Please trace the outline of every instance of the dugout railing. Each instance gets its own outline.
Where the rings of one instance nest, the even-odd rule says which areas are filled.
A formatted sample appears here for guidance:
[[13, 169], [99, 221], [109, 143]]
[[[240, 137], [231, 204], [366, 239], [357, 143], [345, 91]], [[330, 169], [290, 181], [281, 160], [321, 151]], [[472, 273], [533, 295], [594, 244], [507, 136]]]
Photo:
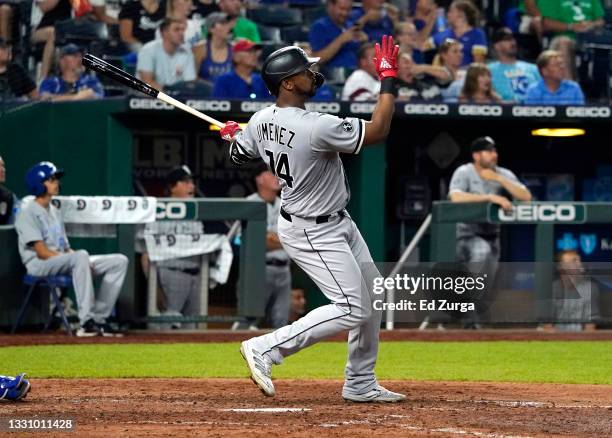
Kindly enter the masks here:
[[539, 308], [538, 313], [542, 321], [546, 319], [547, 309], [542, 307], [551, 300], [555, 266], [554, 262], [555, 252], [555, 225], [608, 224], [612, 222], [612, 203], [602, 202], [541, 202], [513, 203], [513, 211], [506, 212], [496, 205], [489, 203], [455, 203], [447, 201], [433, 202], [430, 241], [430, 258], [433, 262], [446, 263], [455, 261], [457, 241], [456, 227], [458, 222], [471, 223], [484, 223], [506, 225], [531, 224], [535, 226], [534, 256], [533, 260], [538, 266], [534, 273], [534, 287]]
[[[217, 221], [236, 220], [241, 222], [241, 242], [238, 253], [238, 280], [236, 290], [238, 305], [236, 315], [208, 315], [206, 309], [202, 315], [189, 317], [167, 316], [149, 316], [139, 312], [135, 276], [135, 247], [137, 224], [110, 224], [101, 233], [95, 230], [85, 233], [81, 230], [78, 235], [85, 243], [91, 239], [111, 239], [116, 241], [115, 251], [126, 255], [130, 261], [128, 272], [116, 306], [116, 319], [123, 323], [211, 322], [226, 322], [244, 319], [244, 317], [261, 317], [265, 315], [265, 302], [263, 298], [265, 277], [265, 260], [266, 210], [264, 203], [245, 199], [221, 198], [182, 200], [171, 198], [159, 198], [157, 206], [157, 221]], [[21, 278], [25, 271], [21, 263], [17, 245], [17, 234], [13, 225], [0, 226], [0, 280], [2, 280], [0, 306], [0, 326], [10, 326], [16, 317], [23, 298]], [[42, 323], [46, 319], [48, 308], [48, 298], [41, 295], [35, 298], [25, 322], [30, 325]], [[75, 235], [69, 233], [72, 242]]]

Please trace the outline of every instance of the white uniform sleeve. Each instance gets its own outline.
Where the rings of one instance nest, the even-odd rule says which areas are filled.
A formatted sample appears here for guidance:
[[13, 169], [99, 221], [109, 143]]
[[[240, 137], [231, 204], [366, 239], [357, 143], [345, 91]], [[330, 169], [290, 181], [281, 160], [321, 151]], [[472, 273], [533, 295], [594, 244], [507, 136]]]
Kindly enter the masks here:
[[328, 114], [322, 114], [315, 119], [311, 134], [311, 142], [313, 150], [320, 152], [338, 152], [343, 153], [358, 154], [363, 144], [365, 132], [365, 121], [361, 119], [349, 117], [344, 119]]
[[240, 165], [245, 164], [260, 157], [257, 149], [255, 137], [252, 135], [252, 131], [249, 127], [255, 123], [251, 123], [247, 125], [246, 129], [238, 133], [234, 141], [230, 143], [230, 148], [229, 152], [231, 161], [235, 164]]
[[513, 183], [523, 188], [527, 188], [526, 187], [511, 170], [507, 169], [503, 168], [505, 169], [499, 169], [498, 172], [504, 177]]

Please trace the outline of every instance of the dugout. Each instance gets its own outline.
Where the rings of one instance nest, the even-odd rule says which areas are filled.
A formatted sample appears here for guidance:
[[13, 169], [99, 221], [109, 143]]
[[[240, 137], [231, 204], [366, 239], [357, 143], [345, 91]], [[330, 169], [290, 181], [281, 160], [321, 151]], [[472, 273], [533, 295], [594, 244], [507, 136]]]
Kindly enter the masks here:
[[[608, 106], [579, 107], [425, 104], [398, 103], [388, 144], [365, 148], [358, 157], [344, 157], [352, 193], [349, 210], [360, 227], [376, 261], [392, 261], [397, 259], [401, 247], [411, 236], [428, 211], [430, 203], [444, 196], [452, 172], [457, 166], [469, 160], [468, 144], [476, 136], [490, 135], [499, 142], [500, 164], [513, 170], [519, 177], [530, 178], [532, 191], [536, 188], [540, 196], [564, 196], [576, 201], [605, 201], [612, 198], [612, 155], [607, 137], [612, 113]], [[248, 170], [232, 166], [218, 134], [210, 126], [159, 101], [136, 96], [91, 102], [36, 103], [4, 106], [0, 115], [0, 153], [7, 163], [7, 187], [24, 196], [23, 176], [27, 168], [37, 161], [48, 159], [66, 168], [68, 177], [63, 181], [62, 194], [103, 195], [125, 195], [138, 194], [134, 181], [152, 195], [161, 195], [161, 181], [167, 168], [180, 163], [187, 163], [196, 175], [199, 189], [207, 197], [241, 197], [254, 191]], [[187, 99], [188, 104], [221, 120], [232, 119], [244, 122], [266, 102]], [[513, 245], [504, 245], [503, 258], [528, 258], [534, 255], [528, 244], [533, 235], [528, 226], [517, 226], [513, 235], [504, 234], [504, 241], [512, 240]], [[368, 103], [312, 103], [310, 109], [340, 115], [353, 115], [367, 118], [375, 105]], [[597, 234], [597, 251], [584, 255], [603, 262], [612, 257], [612, 233], [604, 225], [594, 230], [586, 228], [584, 233]], [[585, 135], [569, 138], [533, 137], [531, 132], [534, 128], [578, 127], [585, 130]], [[4, 290], [16, 284], [13, 265], [16, 252], [1, 259]], [[72, 244], [94, 251], [109, 252], [117, 248], [114, 242], [85, 239]], [[429, 258], [428, 239], [424, 239], [420, 249], [421, 259]], [[2, 246], [10, 251], [10, 236]], [[313, 297], [309, 304], [315, 305], [320, 301]]]

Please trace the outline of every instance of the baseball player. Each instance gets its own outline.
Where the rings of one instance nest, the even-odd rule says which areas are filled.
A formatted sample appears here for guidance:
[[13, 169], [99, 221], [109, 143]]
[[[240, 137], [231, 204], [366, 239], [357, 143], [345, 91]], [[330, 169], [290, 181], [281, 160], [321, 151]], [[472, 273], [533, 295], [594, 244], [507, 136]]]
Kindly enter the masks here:
[[264, 62], [262, 76], [269, 90], [276, 98], [276, 103], [254, 114], [243, 132], [236, 122], [228, 122], [221, 132], [223, 138], [230, 141], [230, 158], [239, 165], [261, 156], [280, 182], [282, 203], [278, 220], [278, 233], [281, 244], [287, 253], [313, 280], [331, 302], [310, 312], [295, 322], [271, 333], [244, 341], [240, 350], [250, 370], [252, 379], [266, 396], [275, 396], [275, 389], [271, 379], [271, 365], [281, 363], [284, 358], [312, 344], [348, 329], [348, 353], [342, 397], [353, 402], [397, 402], [405, 399], [404, 395], [389, 391], [378, 384], [374, 372], [378, 350], [381, 312], [373, 310], [371, 288], [374, 276], [379, 276], [365, 242], [345, 209], [351, 195], [339, 153], [358, 154], [363, 146], [382, 142], [388, 134], [394, 109], [398, 46], [394, 46], [392, 37], [385, 36], [376, 48], [374, 62], [381, 81], [381, 92], [370, 122], [355, 118], [342, 118], [305, 110], [305, 103], [324, 81], [323, 75], [310, 69], [320, 58], [308, 58], [303, 50], [292, 46], [275, 51]]
[[26, 397], [31, 387], [29, 380], [25, 378], [26, 374], [22, 373], [14, 377], [0, 375], [0, 401], [17, 401]]
[[[80, 327], [75, 334], [80, 337], [103, 336], [123, 336], [111, 326], [105, 321], [110, 315], [120, 292], [127, 271], [128, 261], [127, 257], [121, 254], [97, 255], [90, 256], [85, 250], [74, 251], [69, 244], [60, 212], [51, 203], [52, 198], [59, 194], [59, 180], [65, 173], [50, 162], [40, 162], [26, 172], [26, 182], [30, 193], [36, 198], [27, 204], [18, 216], [15, 225], [18, 235], [19, 250], [22, 261], [30, 275], [41, 276], [64, 274], [71, 274], [77, 302]], [[99, 294], [95, 297], [92, 276], [102, 276]]]

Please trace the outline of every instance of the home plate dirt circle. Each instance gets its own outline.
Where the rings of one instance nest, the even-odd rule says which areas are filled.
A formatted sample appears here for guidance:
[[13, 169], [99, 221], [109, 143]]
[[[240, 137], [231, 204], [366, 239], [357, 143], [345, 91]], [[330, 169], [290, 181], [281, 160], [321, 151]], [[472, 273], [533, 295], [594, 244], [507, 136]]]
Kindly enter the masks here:
[[264, 397], [249, 379], [175, 379], [33, 379], [31, 392], [23, 403], [2, 403], [2, 417], [44, 417], [73, 418], [76, 422], [76, 436], [101, 437], [115, 436], [146, 437], [166, 436], [261, 437], [311, 437], [317, 433], [326, 437], [383, 435], [387, 437], [425, 436], [442, 437], [544, 437], [561, 435], [595, 437], [608, 436], [612, 417], [612, 392], [607, 385], [583, 385], [385, 381], [383, 385], [408, 395], [406, 402], [391, 404], [370, 404], [348, 403], [341, 398], [342, 381], [304, 380], [275, 380], [277, 395], [272, 398]]

